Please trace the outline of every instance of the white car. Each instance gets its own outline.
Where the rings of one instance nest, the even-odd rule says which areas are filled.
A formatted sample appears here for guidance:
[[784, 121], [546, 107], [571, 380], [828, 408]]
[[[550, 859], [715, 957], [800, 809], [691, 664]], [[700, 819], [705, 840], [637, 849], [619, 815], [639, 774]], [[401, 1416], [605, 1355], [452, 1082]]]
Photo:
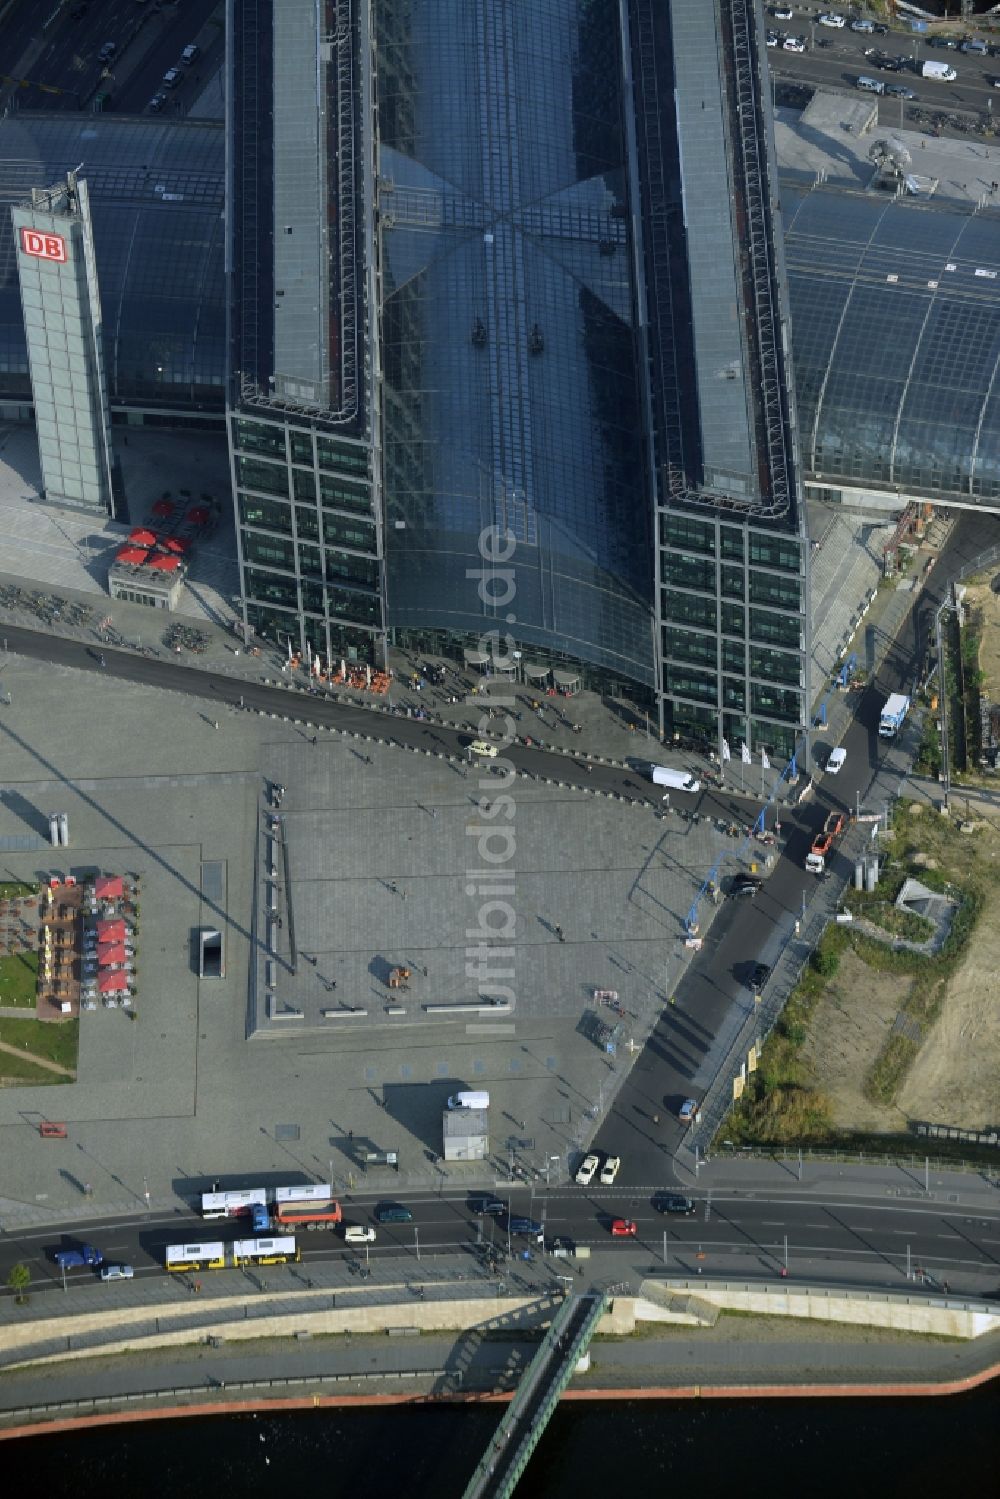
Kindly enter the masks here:
[[591, 1183], [599, 1165], [599, 1157], [595, 1154], [588, 1154], [579, 1167], [575, 1176], [576, 1184], [587, 1186]]
[[850, 29], [855, 32], [865, 34], [872, 34], [874, 31], [874, 22], [863, 18], [858, 18], [850, 21]]
[[806, 50], [806, 43], [804, 39], [790, 36], [785, 39], [783, 43], [783, 50], [786, 50], [797, 53], [804, 53]]
[[825, 769], [827, 774], [836, 775], [842, 769], [847, 757], [847, 753], [845, 749], [838, 747], [832, 751], [827, 760]]
[[840, 29], [844, 28], [846, 23], [845, 17], [837, 13], [822, 13], [818, 18], [819, 24], [836, 29]]
[[102, 1281], [109, 1281], [123, 1279], [130, 1280], [134, 1278], [134, 1268], [128, 1264], [104, 1264], [100, 1271], [100, 1277]]
[[621, 1158], [612, 1156], [607, 1158], [600, 1174], [600, 1180], [602, 1185], [607, 1186], [612, 1186], [621, 1167]]
[[376, 1232], [373, 1227], [360, 1225], [350, 1225], [345, 1228], [344, 1234], [345, 1244], [365, 1244], [374, 1242], [376, 1238]]
[[774, 6], [771, 13], [775, 19], [782, 20], [792, 20], [794, 12], [790, 6]]

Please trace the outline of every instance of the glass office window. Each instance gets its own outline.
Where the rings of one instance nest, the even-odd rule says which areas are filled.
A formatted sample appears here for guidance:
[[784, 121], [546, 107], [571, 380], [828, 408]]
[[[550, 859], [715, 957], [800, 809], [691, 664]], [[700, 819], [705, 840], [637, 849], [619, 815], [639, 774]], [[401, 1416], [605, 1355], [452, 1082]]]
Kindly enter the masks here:
[[323, 577], [322, 555], [319, 546], [300, 544], [299, 549], [299, 567], [301, 574], [305, 577]]
[[741, 599], [745, 598], [745, 570], [741, 567], [730, 565], [723, 565], [721, 569], [721, 592], [724, 598]]
[[723, 708], [731, 711], [746, 712], [746, 689], [744, 680], [726, 676], [723, 680]]
[[348, 582], [372, 588], [377, 587], [378, 577], [378, 562], [374, 559], [353, 554], [327, 550], [326, 555], [326, 575], [328, 580], [334, 582]]
[[236, 458], [237, 483], [240, 488], [246, 488], [283, 496], [288, 496], [288, 480], [285, 466], [238, 454]]
[[666, 620], [681, 624], [689, 624], [711, 630], [716, 629], [716, 603], [714, 597], [698, 596], [663, 590], [663, 615]]
[[693, 556], [676, 553], [666, 553], [663, 560], [663, 574], [665, 582], [674, 586], [703, 591], [715, 592], [715, 566], [712, 561]]
[[276, 500], [243, 494], [239, 496], [240, 515], [244, 524], [287, 534], [291, 534], [292, 524], [291, 507]]
[[794, 690], [756, 683], [751, 684], [751, 708], [753, 713], [796, 723], [801, 722], [801, 694]]
[[682, 662], [707, 665], [715, 669], [717, 657], [716, 637], [670, 627], [665, 632], [665, 651], [668, 656]]
[[742, 563], [745, 559], [745, 533], [743, 529], [723, 525], [720, 529], [720, 545], [721, 555], [724, 560], [730, 560]]
[[247, 563], [255, 563], [294, 571], [295, 565], [294, 545], [291, 540], [248, 530], [243, 537], [243, 547], [244, 557]]
[[317, 494], [315, 476], [311, 470], [293, 469], [293, 482], [295, 497], [298, 500], [315, 502]]
[[668, 512], [661, 515], [660, 531], [662, 544], [671, 545], [707, 555], [715, 555], [715, 529], [713, 525], [684, 515]]
[[353, 446], [337, 440], [322, 436], [317, 436], [316, 441], [318, 461], [321, 468], [336, 470], [367, 476], [369, 472], [369, 453], [366, 448]]
[[750, 609], [750, 640], [794, 648], [800, 646], [802, 630], [801, 620], [795, 615], [779, 614], [759, 609]]
[[717, 680], [714, 674], [702, 671], [694, 672], [682, 666], [668, 664], [664, 671], [665, 690], [670, 694], [685, 697], [689, 697], [714, 705], [717, 700]]
[[300, 539], [314, 541], [319, 539], [319, 518], [315, 509], [303, 505], [295, 506], [296, 525], [297, 533]]
[[801, 679], [801, 662], [798, 656], [785, 652], [754, 646], [751, 650], [751, 675], [762, 677], [772, 681], [799, 684]]
[[745, 609], [740, 605], [727, 602], [722, 603], [722, 628], [727, 633], [743, 637], [746, 632], [746, 624]]
[[324, 588], [321, 582], [313, 581], [303, 581], [301, 585], [302, 608], [313, 614], [320, 615], [324, 613], [326, 598]]
[[244, 452], [266, 454], [284, 460], [286, 452], [285, 443], [285, 432], [283, 427], [237, 418], [234, 422], [234, 446]]
[[327, 543], [360, 549], [369, 552], [374, 552], [376, 548], [376, 530], [374, 525], [360, 520], [341, 519], [327, 514], [324, 518], [324, 538]]
[[746, 648], [744, 642], [722, 639], [722, 661], [724, 670], [745, 675], [746, 671]]
[[799, 545], [794, 539], [788, 538], [763, 536], [752, 531], [749, 536], [750, 562], [785, 571], [799, 573], [801, 560]]
[[781, 578], [751, 569], [750, 584], [750, 599], [752, 603], [766, 604], [799, 612], [801, 608], [801, 592], [799, 579]]
[[311, 466], [314, 460], [312, 434], [294, 430], [289, 433], [292, 461], [299, 463], [304, 463]]
[[354, 592], [341, 588], [329, 588], [328, 593], [330, 613], [358, 623], [378, 624], [380, 615], [380, 604], [377, 596]]
[[370, 513], [372, 508], [370, 493], [366, 487], [341, 478], [321, 473], [319, 478], [321, 499], [324, 507], [348, 510], [357, 513]]
[[247, 567], [245, 571], [248, 598], [262, 602], [285, 606], [290, 609], [298, 609], [298, 590], [294, 578], [279, 576], [275, 574], [260, 572], [253, 568]]

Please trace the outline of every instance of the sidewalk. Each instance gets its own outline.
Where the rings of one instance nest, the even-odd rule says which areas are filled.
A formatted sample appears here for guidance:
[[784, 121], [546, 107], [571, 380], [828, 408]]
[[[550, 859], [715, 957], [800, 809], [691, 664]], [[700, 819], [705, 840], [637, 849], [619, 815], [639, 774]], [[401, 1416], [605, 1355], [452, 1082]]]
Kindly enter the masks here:
[[[182, 1348], [108, 1357], [76, 1369], [66, 1364], [43, 1371], [14, 1371], [0, 1378], [1, 1419], [6, 1424], [87, 1414], [98, 1401], [121, 1400], [132, 1411], [170, 1404], [265, 1405], [267, 1401], [292, 1398], [312, 1407], [318, 1394], [330, 1399], [431, 1396], [444, 1399], [513, 1391], [534, 1353], [537, 1342], [477, 1328], [469, 1333], [392, 1338], [349, 1335], [312, 1344], [270, 1339], [234, 1347]], [[902, 1386], [971, 1378], [995, 1367], [1000, 1357], [1000, 1334], [961, 1344], [887, 1331], [756, 1317], [721, 1317], [712, 1329], [648, 1327], [640, 1338], [597, 1337], [591, 1342], [591, 1370], [573, 1377], [567, 1397], [640, 1390], [656, 1397], [702, 1385], [788, 1387], [789, 1394], [807, 1394], [810, 1385], [854, 1384]]]

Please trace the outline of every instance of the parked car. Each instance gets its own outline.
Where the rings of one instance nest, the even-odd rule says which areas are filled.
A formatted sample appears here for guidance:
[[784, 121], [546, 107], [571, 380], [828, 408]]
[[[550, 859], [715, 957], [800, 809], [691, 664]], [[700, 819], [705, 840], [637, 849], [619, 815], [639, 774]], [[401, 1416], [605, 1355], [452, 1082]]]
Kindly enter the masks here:
[[616, 1218], [612, 1221], [610, 1230], [612, 1237], [634, 1237], [637, 1233], [637, 1225], [634, 1220], [622, 1218]]
[[513, 1235], [528, 1235], [540, 1238], [542, 1234], [542, 1224], [529, 1216], [511, 1216], [508, 1220], [509, 1232]]
[[733, 878], [730, 888], [730, 892], [733, 897], [754, 897], [763, 885], [763, 877], [747, 873], [740, 873]]
[[350, 1225], [345, 1227], [344, 1238], [346, 1244], [365, 1244], [374, 1242], [376, 1238], [376, 1232], [373, 1227], [362, 1225]]
[[698, 1104], [696, 1100], [692, 1099], [687, 1099], [682, 1104], [678, 1114], [679, 1121], [686, 1124], [692, 1123], [696, 1118], [698, 1111]]
[[181, 57], [181, 61], [184, 65], [189, 66], [197, 59], [200, 54], [200, 47], [194, 44], [189, 44], [182, 49]]
[[599, 1166], [599, 1157], [595, 1154], [591, 1153], [584, 1158], [575, 1175], [576, 1184], [586, 1186], [590, 1185]]
[[752, 990], [758, 992], [763, 989], [771, 975], [772, 970], [770, 966], [761, 962], [757, 962], [751, 968], [747, 979], [748, 987]]
[[790, 36], [785, 38], [783, 45], [783, 50], [787, 50], [796, 53], [803, 53], [807, 50], [805, 39], [800, 37]]
[[856, 18], [850, 21], [850, 28], [852, 31], [864, 34], [873, 34], [875, 29], [872, 21], [865, 18]]
[[836, 29], [843, 29], [846, 24], [846, 20], [844, 16], [838, 13], [832, 12], [821, 13], [818, 19], [819, 24], [828, 27]]
[[767, 48], [776, 48], [782, 44], [783, 39], [781, 33], [773, 30], [767, 30], [765, 39]]
[[607, 1186], [613, 1185], [621, 1166], [621, 1158], [616, 1156], [609, 1156], [606, 1160], [600, 1174], [600, 1181], [602, 1185]]
[[670, 1214], [690, 1216], [694, 1214], [696, 1210], [695, 1203], [689, 1198], [683, 1196], [670, 1194], [661, 1194], [653, 1198], [654, 1209], [662, 1214]]
[[[887, 84], [884, 91], [886, 95], [896, 97], [909, 101], [916, 100], [918, 96], [916, 92], [907, 86], [900, 84]], [[827, 769], [830, 769], [829, 764]], [[837, 751], [834, 753], [841, 753]]]
[[[840, 746], [831, 751], [826, 763], [825, 769], [827, 774], [835, 775], [839, 773], [846, 761], [847, 753], [845, 749]], [[887, 85], [885, 92], [894, 94], [900, 92], [903, 97], [916, 97], [913, 93], [899, 85]]]
[[123, 1280], [130, 1280], [134, 1278], [134, 1268], [128, 1264], [104, 1264], [100, 1270], [100, 1277], [102, 1281]]

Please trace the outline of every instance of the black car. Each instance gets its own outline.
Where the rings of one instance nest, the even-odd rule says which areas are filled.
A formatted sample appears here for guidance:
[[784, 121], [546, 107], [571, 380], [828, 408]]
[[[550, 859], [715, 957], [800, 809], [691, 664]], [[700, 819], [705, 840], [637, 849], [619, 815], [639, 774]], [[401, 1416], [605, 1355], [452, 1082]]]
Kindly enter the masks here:
[[654, 1198], [653, 1203], [654, 1209], [662, 1214], [669, 1214], [690, 1216], [694, 1214], [696, 1210], [695, 1203], [689, 1198], [678, 1195], [663, 1195]]
[[890, 84], [885, 87], [885, 94], [889, 96], [897, 97], [904, 100], [914, 100], [918, 97], [916, 92], [907, 86], [900, 84]]
[[750, 874], [739, 874], [733, 878], [730, 889], [732, 897], [751, 897], [755, 896], [764, 883], [762, 877]]
[[507, 1205], [503, 1200], [491, 1195], [483, 1195], [470, 1198], [469, 1203], [469, 1211], [478, 1216], [503, 1216], [507, 1211]]
[[870, 60], [878, 69], [886, 71], [897, 72], [902, 71], [905, 65], [904, 60], [897, 57], [892, 57], [885, 55], [873, 56]]
[[575, 1249], [575, 1241], [569, 1237], [564, 1235], [557, 1235], [550, 1239], [547, 1244], [548, 1251], [553, 1252], [572, 1253]]
[[526, 1216], [511, 1216], [508, 1220], [508, 1228], [510, 1233], [516, 1235], [532, 1235], [536, 1238], [542, 1234], [542, 1224], [538, 1221]]
[[758, 991], [763, 989], [771, 975], [772, 970], [770, 966], [759, 962], [753, 965], [749, 973], [747, 981], [748, 986], [751, 990]]
[[959, 45], [957, 39], [949, 36], [934, 36], [927, 38], [927, 45], [935, 47], [957, 50]]

